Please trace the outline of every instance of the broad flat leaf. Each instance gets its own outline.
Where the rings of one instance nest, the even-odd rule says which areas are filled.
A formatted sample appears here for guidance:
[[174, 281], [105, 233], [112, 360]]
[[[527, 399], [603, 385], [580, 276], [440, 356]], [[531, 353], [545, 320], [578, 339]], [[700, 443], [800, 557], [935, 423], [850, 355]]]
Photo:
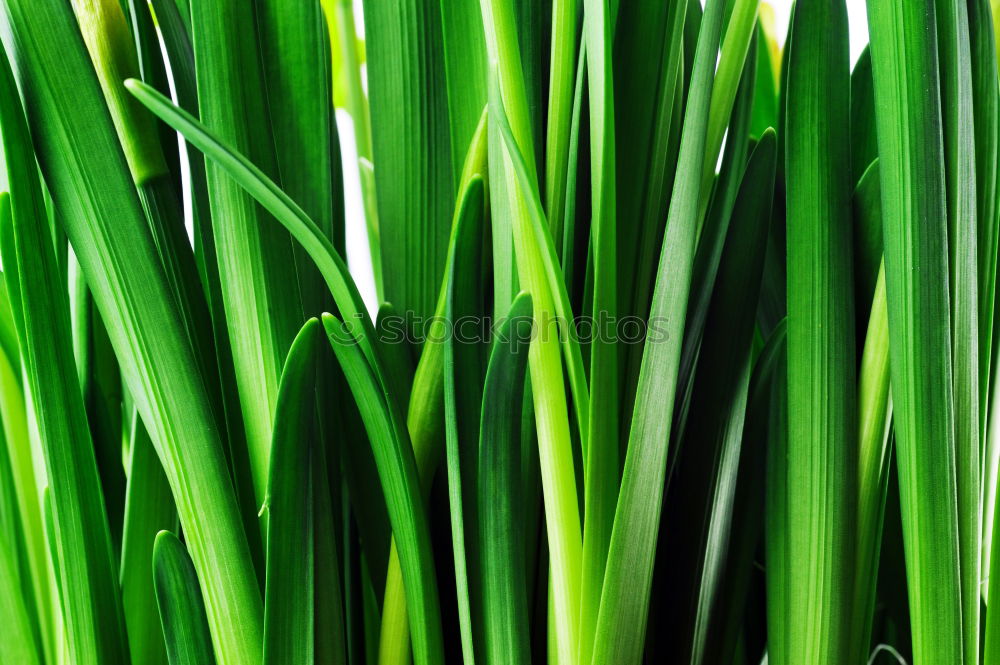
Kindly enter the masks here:
[[929, 1], [901, 3], [884, 0], [868, 0], [880, 164], [892, 390], [914, 659], [919, 663], [963, 662], [962, 595], [959, 556], [955, 444], [949, 294], [948, 210], [946, 204], [943, 141], [942, 135], [940, 86], [937, 65], [936, 21]]
[[211, 665], [216, 662], [212, 650], [212, 641], [195, 569], [187, 550], [174, 534], [168, 531], [162, 531], [157, 534], [153, 549], [152, 565], [154, 586], [170, 665]]
[[792, 18], [785, 119], [785, 176], [787, 192], [788, 408], [787, 494], [788, 508], [788, 652], [776, 664], [850, 661], [850, 621], [856, 500], [857, 416], [850, 170], [850, 84], [847, 13], [843, 1], [797, 3]]

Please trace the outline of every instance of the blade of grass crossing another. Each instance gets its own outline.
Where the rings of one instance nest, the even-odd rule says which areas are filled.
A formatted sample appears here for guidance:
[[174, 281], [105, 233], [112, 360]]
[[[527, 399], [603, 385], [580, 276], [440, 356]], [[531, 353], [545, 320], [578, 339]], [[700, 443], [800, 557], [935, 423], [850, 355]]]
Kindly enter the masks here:
[[942, 129], [936, 20], [930, 0], [902, 3], [891, 0], [868, 0], [881, 179], [891, 374], [902, 517], [914, 658], [915, 663], [963, 663], [962, 597], [956, 473], [949, 293], [948, 219]]
[[[252, 665], [260, 661], [261, 607], [259, 591], [207, 392], [141, 207], [96, 77], [69, 5], [55, 0], [10, 1], [0, 13], [4, 46], [15, 55], [14, 64], [28, 108], [36, 155], [61, 220], [105, 322], [128, 389], [150, 434], [169, 480], [193, 558], [199, 568], [208, 615], [220, 661]], [[72, 98], [60, 93], [68, 89], [75, 90]]]
[[485, 381], [479, 439], [481, 459], [478, 469], [478, 488], [479, 536], [482, 558], [485, 664], [500, 665], [511, 662], [524, 663], [530, 662], [527, 589], [523, 563], [525, 535], [522, 522], [518, 518], [524, 508], [521, 501], [519, 424], [531, 321], [531, 298], [522, 293], [515, 300], [504, 322], [491, 354]]
[[482, 259], [485, 206], [483, 182], [475, 177], [467, 187], [457, 215], [457, 226], [453, 231], [447, 274], [447, 291], [444, 317], [455, 326], [444, 341], [443, 365], [446, 450], [449, 499], [460, 629], [464, 662], [470, 665], [475, 662], [476, 645], [483, 646], [483, 629], [489, 625], [483, 621], [482, 587], [487, 578], [482, 577], [481, 547], [489, 543], [479, 541], [478, 535], [480, 515], [475, 496], [479, 468], [478, 429], [482, 404], [482, 358], [481, 329], [455, 325], [463, 321], [473, 321], [479, 315], [483, 299], [480, 283], [476, 278]]
[[418, 665], [429, 665], [443, 661], [443, 649], [438, 595], [430, 542], [428, 518], [424, 507], [416, 463], [406, 430], [394, 404], [387, 402], [385, 394], [359, 348], [354, 334], [332, 315], [324, 314], [323, 325], [361, 413], [371, 443], [383, 489], [399, 557], [402, 581], [406, 589], [407, 617], [412, 638], [414, 662]]
[[17, 267], [18, 283], [9, 285], [19, 289], [20, 311], [15, 311], [15, 321], [50, 481], [53, 488], [54, 520], [60, 532], [55, 563], [61, 570], [61, 594], [70, 655], [76, 663], [127, 663], [125, 629], [108, 522], [82, 396], [79, 391], [69, 334], [53, 334], [53, 330], [70, 333], [68, 297], [60, 281], [34, 156], [14, 77], [5, 53], [0, 64], [0, 125], [11, 196], [0, 199], [0, 224], [12, 226], [1, 251], [6, 264]]
[[315, 620], [314, 613], [315, 584], [314, 571], [315, 516], [313, 507], [315, 488], [312, 481], [312, 466], [317, 463], [313, 449], [322, 443], [316, 432], [314, 392], [317, 384], [317, 371], [324, 342], [318, 319], [309, 319], [293, 342], [285, 363], [279, 389], [270, 461], [268, 491], [264, 507], [268, 514], [267, 565], [264, 624], [264, 664], [311, 663], [315, 660], [314, 643]]
[[154, 542], [152, 563], [154, 584], [169, 665], [213, 665], [215, 661], [204, 604], [199, 589], [197, 574], [187, 550], [174, 534], [168, 531], [160, 531]]
[[611, 538], [592, 655], [584, 655], [582, 660], [594, 663], [637, 662], [642, 654], [664, 484], [670, 419], [663, 416], [673, 410], [684, 326], [695, 251], [698, 209], [701, 192], [701, 169], [704, 157], [712, 83], [723, 18], [725, 1], [709, 0], [698, 41], [684, 123], [677, 170], [661, 253], [650, 317], [664, 322], [666, 338], [645, 345], [624, 470]]

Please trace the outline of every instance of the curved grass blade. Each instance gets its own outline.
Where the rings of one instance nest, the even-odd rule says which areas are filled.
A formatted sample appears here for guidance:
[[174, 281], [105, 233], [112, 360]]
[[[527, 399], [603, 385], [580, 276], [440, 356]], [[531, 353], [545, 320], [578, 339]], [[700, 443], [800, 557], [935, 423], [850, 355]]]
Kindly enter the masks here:
[[855, 651], [855, 659], [860, 661], [868, 656], [871, 638], [888, 481], [890, 453], [889, 442], [892, 409], [889, 380], [889, 337], [884, 265], [878, 275], [858, 378], [859, 433], [858, 442], [858, 503], [852, 633], [851, 642]]
[[63, 286], [57, 281], [58, 271], [34, 155], [11, 68], [5, 53], [0, 61], [0, 126], [11, 196], [0, 198], [0, 224], [13, 228], [0, 249], [6, 265], [16, 266], [17, 282], [7, 286], [20, 289], [15, 321], [46, 463], [49, 484], [53, 489], [54, 516], [58, 535], [56, 564], [61, 570], [61, 590], [69, 653], [75, 663], [127, 663], [125, 630], [108, 522], [83, 401], [77, 381], [70, 337], [52, 331], [70, 332], [69, 303]]
[[21, 580], [25, 598], [33, 603], [32, 611], [37, 622], [45, 661], [49, 662], [56, 657], [57, 609], [53, 607], [57, 592], [51, 583], [53, 575], [52, 564], [46, 544], [37, 480], [45, 475], [44, 460], [33, 455], [21, 375], [21, 360], [11, 303], [6, 284], [16, 279], [16, 265], [7, 265], [0, 279], [0, 349], [0, 410], [5, 448], [1, 453], [9, 459], [11, 474], [11, 489], [16, 497], [19, 528], [23, 538], [24, 564]]
[[[445, 343], [455, 332], [449, 329], [447, 321], [454, 323], [456, 319], [447, 319], [447, 300], [452, 268], [450, 258], [454, 252], [460, 227], [467, 215], [481, 214], [483, 191], [482, 177], [486, 170], [487, 125], [485, 111], [469, 146], [459, 187], [460, 195], [454, 214], [449, 249], [449, 255], [435, 313], [426, 330], [426, 342], [422, 348], [413, 381], [407, 413], [407, 426], [425, 499], [428, 494], [442, 454], [442, 440], [446, 438], [446, 408], [444, 390]], [[380, 658], [384, 664], [407, 660], [409, 651], [405, 599], [397, 554], [393, 544], [390, 549], [390, 567], [386, 573], [387, 585], [383, 604]], [[456, 551], [456, 568], [460, 617], [469, 608], [463, 606], [468, 595], [462, 588], [464, 556]], [[454, 470], [451, 463], [455, 455], [449, 452], [449, 474]], [[449, 490], [459, 487], [449, 475]], [[460, 623], [471, 629], [471, 621], [460, 619]], [[465, 540], [459, 536], [452, 536], [456, 543]], [[475, 385], [482, 383], [476, 378]]]
[[215, 661], [212, 649], [212, 640], [195, 568], [185, 546], [170, 531], [162, 531], [157, 534], [153, 548], [152, 564], [154, 585], [168, 658], [169, 665], [213, 665]]
[[[482, 404], [483, 330], [475, 324], [484, 302], [480, 284], [476, 277], [481, 266], [486, 202], [482, 180], [477, 178], [470, 183], [461, 202], [450, 250], [449, 264], [446, 270], [448, 282], [444, 317], [453, 327], [445, 340], [443, 364], [446, 448], [449, 498], [459, 617], [464, 662], [470, 665], [475, 662], [476, 645], [483, 648], [483, 626], [489, 626], [482, 609], [482, 586], [489, 581], [482, 577], [481, 542], [478, 537], [480, 515], [476, 501], [480, 465], [478, 439], [478, 428]], [[459, 324], [464, 321], [474, 325]]]
[[[535, 304], [534, 315], [538, 331], [529, 353], [541, 475], [551, 567], [555, 647], [561, 660], [574, 663], [578, 658], [580, 597], [579, 585], [582, 550], [579, 508], [560, 346], [569, 351], [567, 344], [560, 345], [559, 336], [574, 340], [573, 330], [560, 336], [558, 316], [565, 323], [574, 319], [562, 316], [555, 302], [566, 305], [565, 285], [557, 273], [554, 250], [540, 209], [537, 188], [527, 170], [529, 162], [524, 159], [517, 139], [511, 128], [502, 98], [501, 75], [494, 70], [490, 94], [490, 114], [500, 132], [504, 187], [510, 199], [505, 210], [512, 215], [515, 251], [519, 276]], [[579, 399], [586, 390], [581, 361], [578, 367], [569, 366], [569, 376], [584, 454], [589, 437], [585, 425], [589, 408], [579, 409]], [[519, 108], [516, 115], [526, 115], [526, 109]], [[523, 80], [517, 71], [513, 78]], [[556, 300], [554, 292], [560, 294], [561, 300]]]
[[[992, 541], [993, 508], [998, 467], [988, 428], [993, 363], [997, 341], [994, 337], [997, 251], [999, 215], [997, 205], [998, 139], [998, 108], [1000, 93], [998, 88], [996, 46], [989, 0], [974, 0], [968, 3], [973, 90], [974, 123], [976, 134], [977, 213], [979, 228], [977, 243], [978, 292], [979, 342], [980, 433], [984, 443], [983, 494], [981, 580], [988, 580]], [[988, 585], [983, 584], [980, 589], [985, 593]]]
[[438, 597], [430, 541], [428, 519], [423, 503], [417, 467], [408, 436], [394, 405], [389, 403], [358, 346], [354, 334], [332, 315], [324, 314], [323, 324], [362, 416], [379, 472], [399, 557], [401, 576], [406, 589], [407, 616], [413, 641], [414, 662], [420, 665], [443, 662], [443, 650]]
[[480, 549], [482, 556], [482, 579], [485, 664], [496, 665], [512, 662], [530, 663], [527, 591], [524, 568], [524, 540], [523, 525], [519, 518], [525, 508], [521, 502], [520, 420], [528, 344], [532, 319], [530, 295], [521, 294], [515, 300], [504, 322], [492, 351], [484, 385], [482, 416], [479, 436], [481, 457], [478, 468], [477, 489]]
[[663, 322], [665, 338], [645, 345], [625, 464], [612, 535], [592, 656], [584, 657], [594, 663], [639, 661], [646, 630], [647, 612], [663, 492], [670, 422], [662, 413], [672, 413], [696, 241], [701, 172], [704, 156], [712, 81], [725, 2], [709, 0], [698, 41], [678, 160], [678, 176], [674, 183], [650, 319]]
[[746, 418], [733, 504], [734, 513], [724, 572], [716, 601], [718, 609], [712, 614], [706, 630], [707, 638], [700, 662], [704, 664], [732, 662], [742, 639], [744, 619], [750, 605], [752, 576], [756, 563], [755, 552], [761, 543], [765, 514], [765, 477], [767, 465], [768, 422], [770, 415], [772, 386], [775, 380], [785, 381], [784, 373], [776, 375], [779, 357], [784, 356], [786, 327], [782, 323], [768, 339], [756, 360], [749, 383]]
[[851, 142], [852, 179], [855, 184], [859, 184], [870, 165], [878, 156], [878, 151], [874, 110], [875, 99], [873, 85], [871, 52], [870, 47], [866, 47], [859, 56], [851, 73]]
[[[214, 239], [237, 387], [244, 421], [254, 492], [259, 505], [266, 491], [267, 467], [279, 377], [286, 352], [304, 319], [291, 240], [285, 230], [269, 222], [254, 200], [215, 163], [207, 163], [206, 170]], [[191, 0], [192, 37], [198, 93], [199, 117], [228, 143], [247, 155], [266, 172], [278, 177], [279, 173], [269, 115], [257, 32], [255, 7], [239, 0]]]
[[177, 513], [166, 477], [148, 434], [137, 414], [133, 414], [128, 460], [128, 482], [126, 491], [124, 532], [119, 577], [131, 662], [153, 665], [168, 662], [159, 612], [157, 606], [151, 564], [156, 535], [162, 530], [177, 530]]
[[[314, 562], [316, 541], [312, 468], [317, 462], [314, 452], [320, 440], [316, 435], [316, 404], [317, 370], [324, 341], [318, 319], [309, 319], [293, 342], [285, 362], [279, 389], [269, 471], [268, 493], [264, 508], [268, 515], [267, 567], [264, 614], [264, 664], [268, 665], [282, 663], [313, 663], [315, 658], [315, 622], [314, 607], [315, 591]], [[321, 631], [335, 628], [322, 626]]]
[[891, 0], [868, 0], [880, 163], [889, 326], [890, 364], [914, 660], [920, 663], [963, 662], [962, 600], [956, 474], [948, 267], [949, 263], [946, 190], [942, 130], [936, 20], [929, 0], [901, 4]]
[[[70, 8], [59, 0], [9, 1], [0, 16], [5, 47], [12, 53], [31, 120], [37, 156], [65, 229], [105, 322], [126, 383], [163, 463], [195, 561], [201, 571], [206, 605], [221, 661], [252, 665], [260, 661], [261, 609], [259, 590], [207, 393], [137, 196], [94, 73]], [[73, 88], [72, 98], [60, 93]]]
[[690, 416], [679, 453], [678, 472], [671, 482], [668, 505], [685, 505], [684, 510], [665, 516], [665, 533], [680, 543], [671, 549], [667, 586], [678, 597], [676, 623], [685, 660], [693, 664], [706, 662], [713, 616], [725, 610], [718, 602], [734, 523], [735, 498], [752, 364], [751, 349], [757, 303], [770, 219], [776, 156], [776, 140], [773, 131], [766, 131], [752, 158], [722, 251], [718, 276], [706, 317], [699, 367], [692, 390]]

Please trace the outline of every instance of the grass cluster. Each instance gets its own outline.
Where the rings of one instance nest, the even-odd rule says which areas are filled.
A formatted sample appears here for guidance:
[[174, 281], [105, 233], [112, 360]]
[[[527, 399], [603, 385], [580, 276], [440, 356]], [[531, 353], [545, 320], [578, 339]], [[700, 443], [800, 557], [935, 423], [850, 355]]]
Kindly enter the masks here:
[[[0, 197], [0, 665], [558, 664], [825, 665], [1000, 665], [999, 563], [1000, 333], [995, 332], [1000, 211], [1000, 80], [991, 0], [867, 0], [871, 44], [851, 68], [846, 0], [798, 0], [781, 41], [768, 4], [746, 0], [363, 0], [365, 39], [357, 38], [353, 0], [0, 0], [0, 136], [8, 191]], [[345, 171], [357, 172], [378, 306], [371, 316], [345, 261]], [[351, 120], [358, 163], [343, 163], [336, 111]]]

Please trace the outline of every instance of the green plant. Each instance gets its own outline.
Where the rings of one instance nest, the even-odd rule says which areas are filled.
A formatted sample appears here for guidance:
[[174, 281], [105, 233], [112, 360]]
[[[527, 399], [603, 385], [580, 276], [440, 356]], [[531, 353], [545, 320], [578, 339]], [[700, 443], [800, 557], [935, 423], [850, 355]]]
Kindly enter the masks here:
[[[349, 664], [527, 663], [875, 663], [891, 654], [920, 665], [1000, 663], [1000, 612], [994, 608], [1000, 431], [995, 323], [998, 238], [998, 49], [989, 0], [868, 0], [871, 42], [851, 71], [847, 5], [843, 0], [797, 0], [782, 50], [769, 6], [756, 0], [621, 2], [610, 0], [363, 0], [364, 40], [356, 34], [353, 0], [0, 0], [0, 130], [8, 191], [0, 196], [0, 572], [0, 663]], [[376, 302], [365, 302], [346, 260], [346, 231], [355, 223], [367, 236]], [[345, 163], [339, 133], [349, 118], [358, 161]], [[357, 210], [345, 204], [351, 172], [361, 186]]]

